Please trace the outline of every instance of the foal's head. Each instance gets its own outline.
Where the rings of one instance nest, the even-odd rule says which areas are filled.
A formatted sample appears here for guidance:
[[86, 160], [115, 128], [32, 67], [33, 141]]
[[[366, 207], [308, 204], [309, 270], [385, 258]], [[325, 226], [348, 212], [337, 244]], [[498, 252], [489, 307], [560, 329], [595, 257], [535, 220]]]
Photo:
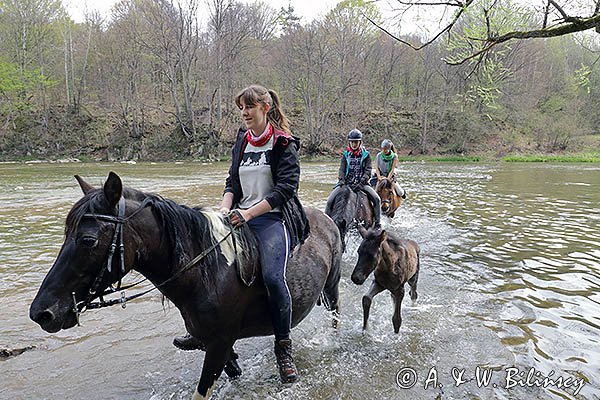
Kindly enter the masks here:
[[387, 234], [385, 230], [373, 229], [368, 230], [368, 231], [361, 226], [359, 226], [358, 230], [363, 239], [358, 249], [358, 259], [352, 274], [351, 278], [354, 283], [361, 285], [381, 261], [382, 251], [382, 245], [387, 238]]

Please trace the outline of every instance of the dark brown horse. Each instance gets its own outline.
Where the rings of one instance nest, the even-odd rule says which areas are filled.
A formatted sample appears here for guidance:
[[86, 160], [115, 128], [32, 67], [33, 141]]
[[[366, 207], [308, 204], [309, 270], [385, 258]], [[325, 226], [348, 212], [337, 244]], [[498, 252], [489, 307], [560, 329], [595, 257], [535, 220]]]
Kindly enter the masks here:
[[359, 190], [355, 191], [348, 185], [343, 185], [333, 200], [331, 210], [328, 214], [338, 228], [342, 239], [344, 252], [345, 250], [345, 237], [347, 232], [356, 225], [361, 225], [367, 227], [372, 227], [374, 222], [374, 216], [373, 207], [366, 194]]
[[[123, 187], [120, 177], [111, 172], [103, 188], [96, 190], [76, 175], [85, 196], [75, 204], [67, 216], [64, 243], [54, 264], [45, 278], [30, 308], [30, 317], [49, 333], [70, 328], [78, 324], [79, 310], [92, 307], [94, 298], [100, 298], [111, 284], [118, 281], [131, 270], [136, 270], [149, 279], [180, 311], [188, 331], [205, 345], [206, 354], [199, 383], [192, 399], [208, 398], [215, 381], [220, 375], [226, 363], [234, 359], [233, 344], [241, 338], [273, 334], [267, 303], [267, 294], [258, 271], [256, 282], [248, 287], [239, 279], [236, 266], [252, 270], [258, 263], [256, 239], [247, 226], [232, 231], [220, 215], [211, 211], [189, 208], [158, 196]], [[292, 299], [292, 326], [296, 326], [309, 313], [321, 295], [327, 308], [338, 312], [338, 285], [340, 277], [341, 241], [336, 226], [321, 212], [315, 209], [306, 209], [311, 226], [311, 236], [294, 253], [288, 264], [286, 276]], [[198, 255], [205, 256], [194, 265], [189, 261]]]
[[417, 285], [420, 266], [420, 249], [416, 242], [406, 239], [400, 239], [384, 231], [374, 230], [366, 230], [359, 226], [359, 232], [363, 238], [358, 250], [358, 260], [351, 277], [355, 284], [362, 285], [370, 273], [374, 271], [374, 280], [368, 292], [362, 299], [363, 311], [363, 329], [367, 329], [370, 307], [374, 296], [387, 289], [391, 292], [395, 308], [392, 320], [395, 333], [399, 332], [402, 320], [401, 315], [401, 305], [404, 295], [404, 286], [408, 281], [412, 302], [417, 300]]
[[377, 182], [375, 189], [381, 200], [381, 209], [383, 214], [390, 218], [393, 218], [397, 209], [402, 203], [402, 197], [396, 193], [394, 186], [394, 181], [387, 178], [383, 178]]

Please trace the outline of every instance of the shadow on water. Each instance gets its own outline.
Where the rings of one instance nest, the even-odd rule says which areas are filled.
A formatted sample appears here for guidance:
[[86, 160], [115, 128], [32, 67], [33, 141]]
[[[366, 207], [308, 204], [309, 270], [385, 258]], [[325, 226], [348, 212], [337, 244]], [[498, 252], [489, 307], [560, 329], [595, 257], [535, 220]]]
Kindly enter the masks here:
[[[214, 398], [223, 399], [574, 399], [600, 398], [600, 190], [600, 168], [592, 166], [570, 165], [465, 165], [413, 163], [400, 165], [400, 176], [409, 196], [393, 220], [384, 220], [384, 228], [417, 241], [422, 249], [422, 268], [417, 305], [405, 299], [401, 332], [394, 336], [391, 320], [392, 301], [385, 293], [375, 298], [368, 331], [362, 332], [361, 298], [371, 280], [359, 288], [348, 279], [356, 260], [359, 236], [351, 233], [344, 258], [341, 285], [342, 323], [338, 331], [329, 327], [329, 315], [318, 307], [292, 333], [301, 381], [289, 387], [279, 384], [270, 338], [245, 339], [237, 344], [244, 375], [233, 383], [221, 378]], [[1, 362], [0, 388], [3, 398], [37, 397], [55, 399], [188, 399], [198, 379], [203, 357], [200, 353], [181, 352], [171, 346], [171, 337], [184, 331], [178, 310], [155, 295], [141, 299], [125, 309], [117, 308], [83, 314], [83, 327], [48, 335], [27, 318], [28, 306], [60, 247], [65, 214], [81, 194], [71, 175], [78, 173], [98, 186], [111, 169], [122, 175], [126, 185], [163, 195], [188, 205], [217, 205], [227, 169], [227, 164], [142, 164], [138, 165], [104, 164], [35, 165], [0, 164], [0, 295], [3, 301], [0, 348], [38, 347]], [[300, 196], [305, 204], [322, 208], [335, 180], [336, 164], [304, 163]], [[585, 379], [587, 383], [576, 397], [572, 389], [525, 387], [506, 389], [505, 368], [513, 366], [526, 373], [531, 367], [544, 374]], [[415, 387], [402, 390], [396, 381], [398, 371], [410, 366], [418, 375]], [[477, 366], [494, 372], [489, 385], [478, 385], [474, 378]], [[456, 387], [452, 374], [463, 370], [465, 382]], [[439, 386], [427, 379], [436, 374]]]

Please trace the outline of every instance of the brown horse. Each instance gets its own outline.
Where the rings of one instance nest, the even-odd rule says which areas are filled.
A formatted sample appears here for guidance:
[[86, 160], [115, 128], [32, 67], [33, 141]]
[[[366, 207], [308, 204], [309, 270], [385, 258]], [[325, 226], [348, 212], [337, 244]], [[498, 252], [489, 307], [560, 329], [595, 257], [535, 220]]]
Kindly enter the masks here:
[[377, 182], [375, 189], [381, 200], [381, 209], [384, 215], [390, 218], [393, 218], [397, 209], [402, 203], [402, 197], [396, 193], [394, 186], [394, 181], [387, 178], [383, 178]]
[[343, 249], [345, 252], [345, 237], [347, 232], [356, 225], [362, 225], [368, 228], [373, 226], [374, 222], [374, 216], [373, 207], [367, 195], [360, 190], [354, 190], [348, 185], [343, 185], [333, 200], [333, 204], [330, 211], [327, 212], [339, 230], [343, 245]]
[[[206, 353], [200, 379], [192, 399], [206, 399], [225, 366], [237, 357], [232, 347], [239, 338], [270, 335], [274, 332], [269, 316], [266, 290], [258, 271], [254, 284], [247, 284], [239, 278], [236, 266], [252, 271], [260, 265], [255, 237], [247, 226], [232, 230], [218, 213], [184, 206], [159, 196], [123, 187], [120, 177], [111, 172], [103, 188], [97, 190], [76, 175], [85, 196], [73, 206], [67, 217], [64, 243], [54, 264], [45, 278], [30, 308], [30, 317], [46, 331], [51, 333], [76, 326], [82, 310], [120, 303], [118, 299], [105, 302], [103, 296], [112, 291], [106, 289], [134, 269], [149, 279], [180, 311], [188, 331], [204, 344]], [[292, 327], [303, 320], [321, 297], [328, 309], [338, 312], [338, 285], [340, 277], [341, 242], [338, 230], [334, 223], [319, 210], [306, 208], [306, 213], [311, 225], [311, 236], [296, 249], [288, 264], [286, 279], [292, 299]]]
[[374, 271], [374, 280], [368, 292], [362, 299], [363, 311], [363, 329], [367, 328], [370, 308], [373, 297], [386, 289], [390, 291], [394, 302], [395, 308], [392, 320], [395, 333], [399, 332], [402, 320], [401, 315], [401, 305], [404, 295], [404, 285], [408, 282], [410, 289], [410, 295], [413, 302], [417, 300], [417, 285], [420, 266], [420, 249], [416, 242], [406, 239], [400, 239], [385, 231], [373, 230], [366, 230], [359, 226], [359, 232], [363, 238], [358, 250], [358, 260], [351, 277], [355, 284], [362, 285], [370, 273]]

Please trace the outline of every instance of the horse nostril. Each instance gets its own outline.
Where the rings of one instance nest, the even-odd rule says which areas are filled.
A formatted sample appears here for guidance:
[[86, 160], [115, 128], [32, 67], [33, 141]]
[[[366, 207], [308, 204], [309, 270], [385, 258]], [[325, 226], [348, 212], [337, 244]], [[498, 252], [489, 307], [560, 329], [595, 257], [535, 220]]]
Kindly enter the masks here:
[[360, 285], [364, 282], [364, 280], [360, 278], [357, 274], [353, 274], [351, 277], [351, 279], [355, 284]]
[[54, 320], [55, 316], [53, 312], [47, 309], [35, 315], [32, 319], [36, 322], [41, 325], [48, 323]]

